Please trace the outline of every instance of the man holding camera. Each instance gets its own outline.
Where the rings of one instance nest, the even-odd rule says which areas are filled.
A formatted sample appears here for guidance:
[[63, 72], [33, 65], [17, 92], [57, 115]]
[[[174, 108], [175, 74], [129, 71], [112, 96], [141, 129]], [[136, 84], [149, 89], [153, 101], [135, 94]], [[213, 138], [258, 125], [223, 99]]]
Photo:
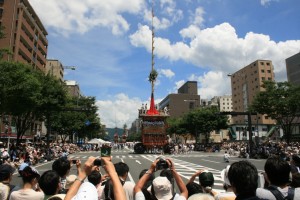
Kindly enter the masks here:
[[151, 186], [151, 195], [155, 196], [157, 198], [155, 199], [164, 200], [168, 200], [172, 199], [177, 200], [186, 200], [188, 196], [188, 191], [183, 181], [180, 176], [175, 169], [174, 163], [169, 159], [164, 160], [160, 158], [161, 159], [156, 159], [151, 165], [149, 170], [142, 176], [136, 184], [134, 188], [135, 198], [137, 200], [145, 200], [145, 197], [142, 191], [142, 189], [144, 185], [152, 174], [156, 172], [154, 171], [161, 170], [167, 168], [169, 168], [172, 173], [173, 176], [180, 191], [180, 194], [173, 194], [172, 191], [172, 185], [169, 180], [165, 177], [160, 176], [154, 179]]

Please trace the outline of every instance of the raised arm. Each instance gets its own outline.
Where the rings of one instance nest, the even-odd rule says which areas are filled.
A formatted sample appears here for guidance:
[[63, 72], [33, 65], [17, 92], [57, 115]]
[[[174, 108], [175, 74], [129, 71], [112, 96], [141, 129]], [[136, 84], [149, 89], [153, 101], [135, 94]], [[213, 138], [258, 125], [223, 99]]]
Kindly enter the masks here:
[[134, 194], [135, 194], [140, 191], [141, 191], [143, 187], [148, 180], [151, 174], [153, 174], [156, 170], [156, 165], [158, 161], [157, 158], [151, 165], [149, 169], [139, 180], [136, 184], [134, 188]]
[[187, 200], [188, 196], [188, 191], [185, 184], [180, 176], [177, 172], [175, 168], [174, 164], [171, 159], [166, 159], [168, 163], [170, 169], [172, 173], [178, 187], [181, 193], [180, 195], [186, 198]]
[[194, 182], [195, 178], [201, 174], [204, 170], [202, 170], [204, 169], [200, 170], [193, 174], [189, 180], [187, 184], [190, 183]]
[[95, 159], [95, 157], [89, 157], [87, 161], [86, 161], [84, 165], [84, 169], [81, 168], [81, 164], [79, 160], [77, 160], [77, 163], [76, 163], [78, 175], [74, 182], [69, 189], [64, 199], [65, 200], [71, 200], [77, 193], [79, 189], [79, 188], [84, 181], [84, 180], [90, 173], [93, 169], [93, 163]]
[[101, 159], [103, 162], [103, 167], [105, 170], [109, 175], [113, 185], [113, 189], [115, 200], [126, 200], [126, 195], [122, 185], [118, 176], [115, 170], [115, 168], [112, 162], [110, 157], [102, 157]]

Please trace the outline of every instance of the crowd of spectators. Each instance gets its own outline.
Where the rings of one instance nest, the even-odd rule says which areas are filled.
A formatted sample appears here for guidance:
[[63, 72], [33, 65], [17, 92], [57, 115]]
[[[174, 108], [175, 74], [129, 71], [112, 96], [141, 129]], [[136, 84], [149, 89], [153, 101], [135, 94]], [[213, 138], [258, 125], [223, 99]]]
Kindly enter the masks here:
[[265, 141], [267, 142], [259, 143], [253, 143], [252, 149], [250, 154], [249, 146], [249, 142], [225, 142], [222, 144], [222, 148], [226, 150], [231, 156], [237, 156], [245, 158], [249, 157], [259, 159], [266, 159], [271, 156], [273, 155], [277, 155], [281, 157], [283, 159], [288, 159], [294, 154], [299, 154], [300, 147], [300, 143], [298, 142], [292, 142], [288, 144], [285, 142], [279, 142]]
[[[223, 182], [224, 191], [221, 192], [214, 189], [215, 176], [212, 173], [204, 169], [200, 169], [193, 174], [185, 184], [182, 178], [176, 169], [176, 164], [170, 159], [161, 157], [153, 161], [149, 167], [141, 171], [139, 179], [135, 184], [127, 180], [130, 172], [129, 166], [125, 162], [112, 163], [110, 157], [104, 157], [100, 158], [91, 157], [83, 164], [78, 160], [72, 160], [68, 159], [68, 154], [80, 150], [75, 145], [71, 144], [63, 146], [52, 144], [48, 150], [38, 147], [33, 147], [29, 144], [22, 147], [26, 149], [25, 155], [29, 153], [28, 158], [19, 156], [25, 154], [21, 150], [14, 160], [9, 152], [9, 158], [4, 159], [4, 163], [0, 165], [0, 200], [36, 200], [41, 200], [45, 199], [54, 200], [79, 200], [83, 199], [102, 200], [112, 199], [121, 200], [168, 200], [172, 199], [177, 200], [214, 200], [246, 199], [250, 200], [267, 199], [273, 200], [286, 199], [300, 199], [300, 158], [298, 150], [298, 143], [287, 144], [282, 142], [277, 144], [271, 143], [266, 143], [256, 146], [257, 149], [266, 149], [261, 152], [269, 152], [264, 167], [264, 173], [259, 173], [255, 166], [248, 160], [243, 160], [232, 163], [220, 172], [220, 176]], [[47, 156], [50, 151], [53, 156], [52, 169], [46, 171], [41, 174], [35, 169], [30, 154], [34, 159], [34, 155]], [[226, 143], [221, 147], [231, 154], [247, 149], [247, 143]], [[23, 182], [22, 186], [17, 186], [11, 185], [12, 175], [18, 169]], [[76, 167], [77, 174], [75, 175], [70, 173], [72, 167]], [[17, 158], [24, 161], [19, 165], [15, 164]]]

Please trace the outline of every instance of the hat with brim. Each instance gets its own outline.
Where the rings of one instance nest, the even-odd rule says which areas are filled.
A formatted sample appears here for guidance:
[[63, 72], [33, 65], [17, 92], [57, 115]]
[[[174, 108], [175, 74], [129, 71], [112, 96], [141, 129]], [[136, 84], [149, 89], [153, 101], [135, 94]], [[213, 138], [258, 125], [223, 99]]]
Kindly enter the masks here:
[[173, 197], [172, 190], [172, 185], [169, 180], [165, 177], [160, 177], [155, 178], [152, 183], [153, 188], [155, 195], [155, 197], [159, 200], [171, 199]]
[[230, 166], [229, 164], [226, 168], [221, 171], [221, 178], [224, 184], [225, 184], [229, 186], [231, 186], [230, 182], [228, 178], [228, 172], [230, 168]]
[[75, 181], [77, 177], [76, 175], [70, 175], [66, 177], [66, 182], [65, 189], [69, 189], [71, 186]]

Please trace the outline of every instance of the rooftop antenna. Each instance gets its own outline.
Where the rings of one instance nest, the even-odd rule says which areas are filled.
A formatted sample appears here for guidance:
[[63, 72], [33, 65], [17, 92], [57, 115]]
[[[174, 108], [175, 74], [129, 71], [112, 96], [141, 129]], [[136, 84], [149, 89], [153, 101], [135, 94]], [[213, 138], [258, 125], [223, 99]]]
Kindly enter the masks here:
[[149, 80], [151, 83], [151, 97], [150, 108], [147, 112], [148, 115], [156, 115], [160, 113], [155, 109], [154, 93], [154, 84], [156, 80], [158, 74], [154, 67], [155, 64], [154, 59], [154, 48], [155, 50], [154, 43], [154, 39], [155, 35], [154, 28], [154, 0], [152, 0], [152, 21], [151, 25], [152, 39], [152, 52], [151, 67], [151, 71], [149, 75]]

